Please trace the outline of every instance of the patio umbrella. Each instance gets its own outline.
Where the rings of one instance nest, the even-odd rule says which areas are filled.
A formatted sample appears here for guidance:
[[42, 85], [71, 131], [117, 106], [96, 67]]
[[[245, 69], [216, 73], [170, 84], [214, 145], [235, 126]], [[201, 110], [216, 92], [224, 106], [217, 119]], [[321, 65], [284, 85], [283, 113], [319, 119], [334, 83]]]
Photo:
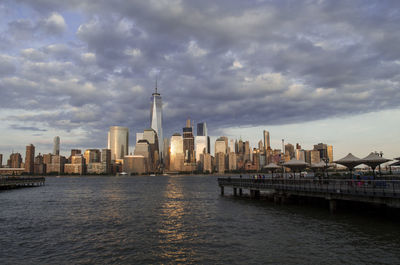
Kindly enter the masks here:
[[266, 169], [270, 170], [272, 173], [272, 179], [273, 177], [274, 171], [275, 171], [281, 167], [279, 166], [274, 163], [271, 163], [263, 167]]
[[294, 158], [289, 161], [282, 164], [282, 165], [291, 169], [294, 173], [294, 175], [296, 171], [300, 171], [304, 169], [309, 166], [309, 164], [303, 161], [302, 161]]
[[375, 170], [377, 166], [383, 163], [390, 161], [390, 159], [387, 159], [382, 157], [377, 153], [371, 152], [369, 155], [362, 159], [361, 158], [362, 163], [367, 165], [371, 167], [372, 168], [374, 177], [375, 177]]
[[350, 153], [348, 155], [341, 159], [335, 161], [333, 162], [344, 166], [348, 168], [350, 172], [352, 178], [352, 172], [354, 167], [363, 163], [361, 160]]

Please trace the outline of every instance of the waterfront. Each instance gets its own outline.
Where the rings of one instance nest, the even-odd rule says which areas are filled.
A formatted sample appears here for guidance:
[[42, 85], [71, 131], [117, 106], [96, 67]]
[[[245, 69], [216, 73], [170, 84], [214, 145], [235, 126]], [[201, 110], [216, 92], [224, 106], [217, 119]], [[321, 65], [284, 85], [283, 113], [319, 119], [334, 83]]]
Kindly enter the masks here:
[[386, 220], [382, 217], [349, 213], [331, 215], [327, 209], [292, 205], [277, 205], [264, 201], [255, 201], [234, 198], [230, 196], [220, 197], [216, 176], [149, 176], [143, 177], [73, 177], [47, 178], [44, 187], [4, 191], [0, 192], [0, 232], [0, 264], [43, 263], [51, 264], [86, 263], [149, 264], [153, 263], [234, 264], [398, 264], [400, 260], [400, 229], [396, 220]]

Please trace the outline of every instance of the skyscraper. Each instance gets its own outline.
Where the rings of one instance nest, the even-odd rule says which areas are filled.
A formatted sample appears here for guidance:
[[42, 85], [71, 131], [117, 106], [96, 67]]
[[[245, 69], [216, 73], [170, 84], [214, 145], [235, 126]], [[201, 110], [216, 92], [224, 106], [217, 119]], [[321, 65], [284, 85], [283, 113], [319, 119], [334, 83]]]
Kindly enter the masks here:
[[35, 152], [35, 148], [32, 144], [27, 146], [26, 147], [25, 165], [25, 172], [29, 174], [33, 174], [34, 172], [34, 164]]
[[110, 131], [108, 133], [108, 147], [111, 151], [111, 160], [123, 160], [124, 156], [129, 154], [128, 153], [129, 134], [129, 130], [127, 127], [114, 126], [110, 127]]
[[[201, 122], [203, 123], [197, 123], [197, 136], [202, 136], [206, 137], [207, 141], [206, 145], [207, 145], [206, 153], [210, 153], [210, 137], [208, 135], [208, 131], [207, 126], [205, 122]], [[197, 151], [197, 146], [196, 148], [196, 153]], [[202, 139], [201, 141], [203, 141]], [[196, 156], [197, 158], [197, 155]]]
[[150, 114], [151, 112], [150, 119], [150, 123], [151, 123], [150, 127], [156, 131], [158, 139], [159, 146], [158, 147], [160, 160], [162, 160], [164, 151], [163, 148], [163, 139], [162, 118], [162, 100], [160, 95], [157, 91], [157, 82], [156, 84], [155, 91], [152, 95], [152, 100]]
[[270, 136], [268, 131], [264, 130], [263, 133], [264, 138], [263, 136], [264, 144], [264, 149], [267, 150], [271, 148], [270, 145]]
[[183, 149], [185, 157], [185, 162], [187, 163], [191, 163], [195, 162], [194, 151], [194, 142], [193, 129], [191, 125], [190, 119], [188, 119], [186, 123], [186, 127], [183, 128]]
[[58, 136], [54, 137], [53, 144], [53, 155], [59, 155], [60, 153], [60, 138], [61, 137]]

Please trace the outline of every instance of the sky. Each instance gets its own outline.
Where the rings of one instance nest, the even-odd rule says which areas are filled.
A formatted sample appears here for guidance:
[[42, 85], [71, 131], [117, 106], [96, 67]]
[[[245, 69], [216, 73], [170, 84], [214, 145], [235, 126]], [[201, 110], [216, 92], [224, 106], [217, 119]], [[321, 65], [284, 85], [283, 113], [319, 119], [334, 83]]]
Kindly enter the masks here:
[[196, 122], [206, 122], [213, 140], [222, 135], [237, 139], [249, 140], [254, 147], [262, 137], [264, 129], [270, 131], [272, 148], [280, 148], [282, 139], [293, 144], [300, 143], [304, 149], [312, 149], [313, 145], [321, 142], [334, 145], [334, 158], [338, 159], [350, 152], [361, 158], [373, 151], [382, 151], [387, 158], [400, 157], [400, 1], [348, 1], [222, 0], [204, 1], [191, 0], [137, 0], [74, 0], [66, 1], [44, 0], [0, 0], [0, 152], [7, 157], [12, 151], [25, 153], [25, 146], [32, 143], [38, 152], [46, 153], [51, 151], [54, 136], [60, 136], [62, 152], [66, 156], [71, 148], [106, 148], [108, 127], [116, 125], [130, 128], [130, 143], [134, 143], [136, 133], [150, 127], [150, 98], [154, 90], [156, 77], [163, 102], [164, 136], [169, 137], [176, 132], [181, 132], [187, 118]]

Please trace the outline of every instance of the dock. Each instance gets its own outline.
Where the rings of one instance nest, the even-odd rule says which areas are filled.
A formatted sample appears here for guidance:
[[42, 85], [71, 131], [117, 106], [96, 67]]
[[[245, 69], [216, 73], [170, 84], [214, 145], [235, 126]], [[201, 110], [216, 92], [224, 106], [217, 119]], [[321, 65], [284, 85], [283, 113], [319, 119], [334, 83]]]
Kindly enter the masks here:
[[275, 203], [282, 203], [299, 198], [308, 198], [323, 199], [329, 201], [329, 207], [331, 212], [335, 212], [339, 201], [367, 203], [372, 205], [400, 209], [400, 180], [372, 180], [330, 179], [317, 180], [313, 179], [253, 179], [229, 178], [218, 178], [218, 183], [222, 197], [225, 192], [225, 187], [229, 187], [233, 189], [233, 196], [243, 196], [243, 190], [248, 190], [251, 198], [256, 199], [260, 197], [261, 192], [263, 192], [273, 199]]
[[7, 177], [0, 177], [0, 190], [11, 189], [21, 188], [28, 187], [36, 187], [45, 185], [45, 177], [20, 177], [11, 176]]

